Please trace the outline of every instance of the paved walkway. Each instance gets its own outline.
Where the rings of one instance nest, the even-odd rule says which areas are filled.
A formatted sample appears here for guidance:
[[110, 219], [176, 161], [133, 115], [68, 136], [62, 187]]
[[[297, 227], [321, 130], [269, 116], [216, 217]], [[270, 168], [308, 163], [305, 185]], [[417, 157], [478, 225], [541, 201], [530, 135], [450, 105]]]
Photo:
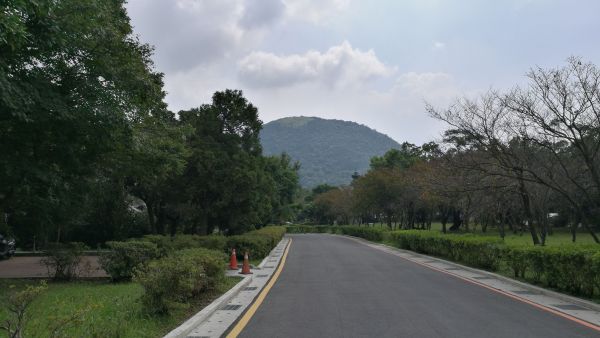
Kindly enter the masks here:
[[[45, 266], [40, 261], [45, 257], [12, 257], [7, 260], [0, 260], [0, 278], [48, 278], [48, 272]], [[83, 256], [82, 261], [79, 267], [80, 271], [80, 277], [88, 278], [109, 277], [99, 265], [97, 256]]]
[[[590, 322], [600, 322], [600, 312], [560, 299], [533, 293], [528, 289], [446, 262], [340, 236], [309, 234], [291, 236], [293, 240], [286, 263], [279, 278], [240, 336], [245, 337], [494, 337], [502, 338], [509, 337], [600, 337], [600, 332]], [[535, 302], [547, 303], [546, 306], [534, 305]], [[575, 315], [588, 321], [577, 319]]]

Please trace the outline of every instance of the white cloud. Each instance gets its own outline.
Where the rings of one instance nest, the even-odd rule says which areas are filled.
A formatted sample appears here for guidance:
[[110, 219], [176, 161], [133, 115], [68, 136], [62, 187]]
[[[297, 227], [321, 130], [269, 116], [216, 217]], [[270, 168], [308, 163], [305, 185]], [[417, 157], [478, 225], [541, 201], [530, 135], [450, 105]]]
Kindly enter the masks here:
[[154, 58], [160, 71], [169, 72], [187, 71], [199, 65], [220, 62], [225, 58], [236, 58], [251, 51], [262, 40], [267, 28], [284, 16], [284, 7], [280, 0], [220, 0], [216, 1], [178, 0], [133, 0], [126, 3], [128, 13], [132, 19], [135, 32], [142, 33], [142, 40], [156, 46]]
[[305, 53], [280, 56], [271, 53], [261, 52], [253, 52], [244, 58], [238, 63], [239, 77], [245, 84], [264, 87], [288, 86], [305, 82], [311, 82], [325, 84], [329, 86], [347, 86], [360, 85], [362, 82], [377, 78], [389, 76], [395, 72], [393, 68], [387, 66], [376, 57], [374, 50], [363, 51], [354, 48], [346, 41], [337, 46], [333, 46], [323, 53], [312, 50]]
[[434, 41], [433, 45], [433, 49], [436, 50], [441, 50], [445, 49], [446, 45], [444, 42], [436, 41]]
[[286, 11], [289, 16], [311, 22], [315, 24], [320, 24], [334, 17], [341, 12], [345, 11], [348, 7], [350, 3], [350, 0], [283, 0], [286, 6]]

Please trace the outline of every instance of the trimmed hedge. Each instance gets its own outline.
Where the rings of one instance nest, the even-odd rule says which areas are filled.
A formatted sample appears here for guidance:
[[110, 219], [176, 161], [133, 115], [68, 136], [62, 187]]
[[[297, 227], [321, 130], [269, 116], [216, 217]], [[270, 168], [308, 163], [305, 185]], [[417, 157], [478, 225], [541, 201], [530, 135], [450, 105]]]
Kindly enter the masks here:
[[110, 250], [101, 254], [99, 260], [101, 266], [111, 277], [113, 281], [131, 280], [134, 268], [146, 262], [161, 257], [161, 252], [155, 243], [144, 241], [136, 241], [120, 242], [113, 241], [105, 243]]
[[287, 233], [330, 233], [334, 230], [332, 230], [332, 226], [321, 225], [317, 226], [307, 225], [293, 225], [289, 226], [286, 226]]
[[495, 271], [510, 271], [515, 277], [523, 279], [529, 282], [578, 295], [592, 297], [600, 294], [600, 248], [589, 246], [510, 246], [504, 244], [498, 239], [467, 234], [463, 235], [446, 235], [436, 232], [417, 230], [402, 230], [389, 233], [395, 246], [425, 254], [441, 257], [475, 267]]
[[286, 232], [286, 228], [281, 226], [267, 226], [257, 230], [251, 231], [241, 236], [259, 236], [267, 238], [270, 240], [270, 247], [269, 251], [276, 246], [283, 237]]
[[144, 290], [141, 300], [145, 310], [152, 314], [165, 314], [175, 308], [185, 307], [189, 303], [189, 299], [196, 297], [203, 292], [214, 287], [224, 277], [224, 273], [226, 256], [222, 252], [205, 249], [197, 248], [178, 251], [173, 254], [134, 268], [133, 280], [143, 286]]
[[443, 257], [472, 266], [480, 268], [493, 270], [497, 269], [500, 262], [499, 258], [504, 249], [504, 245], [500, 239], [486, 237], [482, 237], [468, 234], [462, 235], [444, 235], [440, 233], [420, 230], [401, 230], [390, 232], [390, 238], [394, 244], [401, 248], [410, 250], [425, 254]]
[[591, 296], [600, 293], [600, 252], [597, 248], [589, 247], [558, 246], [550, 247], [516, 247], [508, 246], [502, 258], [507, 267], [512, 271], [515, 277], [519, 277], [534, 283], [580, 295]]
[[204, 236], [179, 234], [174, 236], [154, 235], [148, 235], [132, 241], [143, 241], [155, 244], [159, 251], [161, 256], [165, 256], [174, 252], [185, 249], [196, 248], [203, 248], [220, 251], [229, 255], [232, 249], [235, 248], [238, 254], [238, 258], [242, 259], [244, 252], [248, 251], [253, 258], [263, 258], [278, 244], [286, 232], [286, 228], [282, 226], [268, 226], [260, 229], [251, 231], [241, 235], [232, 236], [212, 235]]
[[352, 226], [340, 226], [333, 229], [336, 233], [357, 237], [363, 238], [372, 241], [379, 242], [384, 239], [385, 230], [379, 228], [375, 228]]

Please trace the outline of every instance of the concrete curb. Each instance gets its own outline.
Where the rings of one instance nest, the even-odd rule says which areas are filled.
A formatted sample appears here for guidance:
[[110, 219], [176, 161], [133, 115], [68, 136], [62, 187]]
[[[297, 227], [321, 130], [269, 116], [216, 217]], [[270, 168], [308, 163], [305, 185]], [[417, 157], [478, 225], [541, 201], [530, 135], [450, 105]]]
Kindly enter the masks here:
[[[219, 309], [226, 304], [233, 298], [239, 294], [241, 290], [251, 283], [254, 275], [245, 275], [242, 280], [229, 290], [179, 326], [164, 336], [164, 338], [177, 338], [186, 337], [195, 328], [200, 325]], [[261, 262], [256, 269], [260, 270], [266, 263], [269, 257], [275, 249], [284, 239], [282, 239]]]
[[397, 251], [403, 253], [412, 255], [423, 259], [434, 260], [475, 273], [492, 277], [525, 289], [532, 291], [567, 302], [573, 303], [580, 306], [591, 310], [600, 312], [600, 305], [583, 299], [546, 289], [491, 272], [463, 265], [450, 261], [433, 256], [424, 255], [413, 251], [402, 249], [379, 243], [372, 242], [362, 238], [352, 236], [335, 234], [330, 235], [345, 237], [348, 238], [371, 245], [378, 246]]
[[251, 281], [251, 276], [244, 277], [244, 278], [228, 291], [201, 310], [182, 324], [163, 337], [167, 338], [186, 337], [188, 333], [192, 331], [194, 328], [205, 320], [224, 304], [228, 302], [232, 298], [239, 293], [241, 289], [248, 285]]

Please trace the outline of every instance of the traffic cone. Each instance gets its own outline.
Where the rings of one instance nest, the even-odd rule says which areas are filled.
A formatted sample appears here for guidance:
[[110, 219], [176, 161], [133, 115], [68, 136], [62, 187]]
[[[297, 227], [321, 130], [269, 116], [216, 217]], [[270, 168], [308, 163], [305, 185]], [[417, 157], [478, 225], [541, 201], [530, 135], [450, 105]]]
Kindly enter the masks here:
[[252, 272], [250, 270], [248, 255], [248, 252], [245, 252], [244, 259], [241, 272], [239, 273], [242, 274], [252, 274]]
[[235, 247], [232, 251], [230, 259], [229, 270], [237, 270], [238, 268], [238, 266], [236, 252]]

